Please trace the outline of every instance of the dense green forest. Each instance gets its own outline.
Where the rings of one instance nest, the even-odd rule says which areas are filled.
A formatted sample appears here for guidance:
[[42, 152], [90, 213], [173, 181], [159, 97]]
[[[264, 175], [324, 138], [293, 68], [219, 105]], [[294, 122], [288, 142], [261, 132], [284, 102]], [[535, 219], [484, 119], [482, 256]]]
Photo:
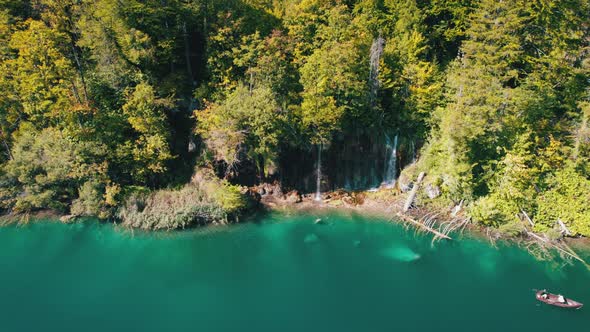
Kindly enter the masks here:
[[[441, 192], [434, 204], [465, 204], [471, 219], [515, 234], [522, 230], [522, 220], [531, 218], [537, 231], [554, 233], [559, 219], [573, 235], [590, 235], [590, 1], [586, 0], [15, 0], [0, 0], [0, 179], [1, 206], [7, 212], [20, 213], [49, 208], [77, 215], [94, 215], [104, 218], [119, 217], [134, 226], [145, 222], [149, 228], [185, 227], [197, 220], [228, 219], [248, 207], [248, 200], [240, 186], [279, 181], [284, 187], [313, 192], [318, 162], [324, 176], [319, 184], [323, 189], [366, 188], [386, 180], [387, 154], [394, 152], [393, 176], [403, 169], [402, 177], [413, 178], [421, 171], [428, 172], [427, 184]], [[173, 211], [174, 217], [158, 217]]]

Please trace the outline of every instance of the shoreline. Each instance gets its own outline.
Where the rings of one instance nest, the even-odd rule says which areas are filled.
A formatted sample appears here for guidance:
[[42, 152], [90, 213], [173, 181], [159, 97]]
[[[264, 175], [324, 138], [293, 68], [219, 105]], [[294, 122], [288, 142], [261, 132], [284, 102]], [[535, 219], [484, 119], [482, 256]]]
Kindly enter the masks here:
[[[570, 259], [577, 259], [590, 268], [589, 264], [582, 259], [590, 259], [590, 238], [580, 237], [564, 237], [558, 241], [552, 241], [542, 242], [537, 239], [520, 235], [515, 236], [503, 233], [496, 228], [474, 223], [465, 216], [463, 208], [454, 215], [451, 207], [415, 206], [404, 214], [403, 209], [404, 203], [408, 197], [408, 193], [392, 193], [391, 189], [379, 189], [375, 191], [364, 191], [352, 192], [339, 190], [322, 194], [322, 200], [318, 202], [314, 198], [313, 194], [300, 195], [302, 200], [295, 202], [269, 195], [263, 196], [260, 202], [263, 207], [269, 211], [288, 212], [306, 212], [327, 211], [357, 213], [366, 217], [374, 217], [405, 225], [414, 229], [418, 232], [426, 232], [415, 224], [418, 223], [432, 223], [436, 228], [438, 224], [447, 224], [454, 219], [466, 221], [458, 233], [452, 232], [451, 241], [467, 237], [487, 242], [494, 246], [499, 242], [516, 245], [521, 247], [542, 260], [549, 260], [559, 256], [565, 258], [560, 252], [564, 253], [562, 247], [567, 248], [566, 256]], [[350, 198], [356, 195], [364, 198], [357, 204], [350, 204]], [[530, 249], [535, 245], [540, 247], [542, 254], [535, 253]], [[445, 240], [431, 233], [433, 241]], [[582, 258], [578, 257], [577, 252], [582, 253]], [[406, 218], [413, 219], [410, 223]], [[289, 193], [284, 196], [289, 198]], [[551, 253], [554, 249], [557, 253]], [[573, 250], [573, 256], [569, 252]]]
[[[546, 255], [553, 249], [559, 250], [560, 243], [570, 250], [574, 249], [583, 253], [583, 257], [590, 258], [590, 238], [564, 238], [560, 241], [543, 243], [520, 235], [516, 236], [501, 233], [498, 229], [483, 225], [474, 223], [467, 219], [462, 209], [454, 214], [451, 208], [418, 205], [413, 207], [408, 212], [403, 213], [404, 202], [408, 198], [408, 193], [395, 192], [390, 189], [379, 189], [375, 191], [349, 191], [339, 190], [323, 193], [321, 202], [314, 199], [314, 194], [300, 194], [294, 191], [285, 194], [279, 193], [261, 195], [258, 208], [251, 213], [242, 217], [238, 223], [251, 222], [260, 212], [299, 213], [355, 213], [368, 218], [373, 217], [413, 228], [418, 232], [428, 232], [419, 226], [427, 224], [435, 229], [442, 229], [446, 225], [445, 235], [450, 235], [450, 241], [459, 240], [463, 237], [475, 238], [489, 243], [494, 247], [498, 241], [520, 246], [531, 251], [529, 245], [535, 244], [541, 247]], [[52, 221], [66, 224], [96, 217], [67, 215], [54, 210], [41, 210], [25, 214], [5, 214], [0, 216], [0, 227], [16, 224], [23, 225], [38, 221]], [[209, 224], [173, 230], [141, 230], [150, 233], [177, 231], [183, 231], [201, 227], [217, 227], [230, 226], [235, 223], [213, 222]], [[107, 220], [97, 219], [104, 223], [114, 224], [120, 226], [120, 222], [111, 219]], [[446, 239], [431, 233], [433, 242]], [[464, 222], [456, 228], [451, 227], [452, 223], [459, 221]], [[126, 226], [122, 227], [131, 231], [140, 230]], [[549, 257], [540, 257], [540, 259], [552, 259]]]

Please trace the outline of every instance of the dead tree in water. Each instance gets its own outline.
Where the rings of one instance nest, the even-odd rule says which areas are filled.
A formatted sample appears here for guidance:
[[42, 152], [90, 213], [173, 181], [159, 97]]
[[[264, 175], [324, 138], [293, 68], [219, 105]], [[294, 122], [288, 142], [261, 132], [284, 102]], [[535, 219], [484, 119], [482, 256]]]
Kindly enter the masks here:
[[[556, 250], [565, 257], [572, 258], [580, 262], [590, 269], [590, 265], [582, 258], [570, 247], [569, 247], [565, 241], [558, 243], [550, 240], [545, 236], [541, 236], [533, 232], [535, 231], [529, 231], [526, 224], [524, 222], [521, 218], [524, 228], [524, 232], [528, 237], [533, 239], [536, 244], [543, 248], [554, 249]], [[558, 219], [557, 222], [561, 229], [562, 236], [571, 235], [571, 233], [560, 219]], [[525, 219], [534, 227], [534, 223], [525, 211], [521, 210]]]
[[[442, 231], [435, 229], [436, 225], [436, 218], [439, 214], [427, 214], [422, 217], [422, 220], [416, 220], [410, 216], [398, 212], [397, 217], [404, 221], [415, 225], [422, 229], [435, 235], [433, 241], [437, 239], [443, 239], [452, 240], [448, 235], [450, 231], [450, 227]], [[404, 213], [408, 212], [413, 204], [419, 190], [422, 182], [425, 176], [425, 172], [421, 172], [410, 193], [407, 199], [403, 208]]]
[[453, 240], [447, 235], [442, 233], [437, 230], [418, 221], [408, 216], [402, 214], [398, 214], [397, 217], [406, 222], [412, 223], [413, 224], [433, 234], [438, 238], [443, 238], [449, 240]]

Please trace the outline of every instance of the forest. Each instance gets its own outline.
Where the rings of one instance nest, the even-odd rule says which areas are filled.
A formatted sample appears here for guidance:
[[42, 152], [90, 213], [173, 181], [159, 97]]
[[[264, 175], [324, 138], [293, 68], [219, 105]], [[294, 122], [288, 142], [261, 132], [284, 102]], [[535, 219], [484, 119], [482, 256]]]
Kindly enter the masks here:
[[553, 235], [565, 224], [570, 235], [590, 236], [590, 0], [57, 0], [0, 0], [0, 208], [6, 213], [26, 213], [46, 209], [77, 215], [120, 219], [134, 227], [166, 229], [235, 218], [253, 205], [244, 187], [273, 182], [308, 193], [317, 190], [366, 190], [384, 183], [415, 178], [419, 172], [427, 172], [426, 183], [438, 193], [427, 203], [438, 206], [463, 204], [471, 220], [513, 234], [521, 233], [525, 217], [537, 231]]

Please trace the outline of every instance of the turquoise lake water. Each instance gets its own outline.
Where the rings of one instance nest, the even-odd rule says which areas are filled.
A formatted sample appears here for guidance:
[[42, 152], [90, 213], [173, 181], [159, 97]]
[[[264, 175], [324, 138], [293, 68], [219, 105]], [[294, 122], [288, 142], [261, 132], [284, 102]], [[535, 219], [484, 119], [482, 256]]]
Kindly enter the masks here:
[[[536, 261], [524, 251], [509, 246], [491, 247], [488, 243], [468, 239], [431, 245], [431, 238], [395, 224], [353, 215], [271, 214], [253, 223], [173, 233], [132, 233], [113, 226], [90, 222], [68, 225], [52, 222], [0, 228], [0, 331], [334, 331], [542, 331], [576, 329], [587, 332], [590, 327], [590, 273], [581, 265], [565, 266], [559, 262], [549, 263]], [[533, 288], [546, 288], [589, 304], [577, 312], [541, 305], [534, 298]], [[319, 217], [329, 224], [316, 226], [313, 221]]]

